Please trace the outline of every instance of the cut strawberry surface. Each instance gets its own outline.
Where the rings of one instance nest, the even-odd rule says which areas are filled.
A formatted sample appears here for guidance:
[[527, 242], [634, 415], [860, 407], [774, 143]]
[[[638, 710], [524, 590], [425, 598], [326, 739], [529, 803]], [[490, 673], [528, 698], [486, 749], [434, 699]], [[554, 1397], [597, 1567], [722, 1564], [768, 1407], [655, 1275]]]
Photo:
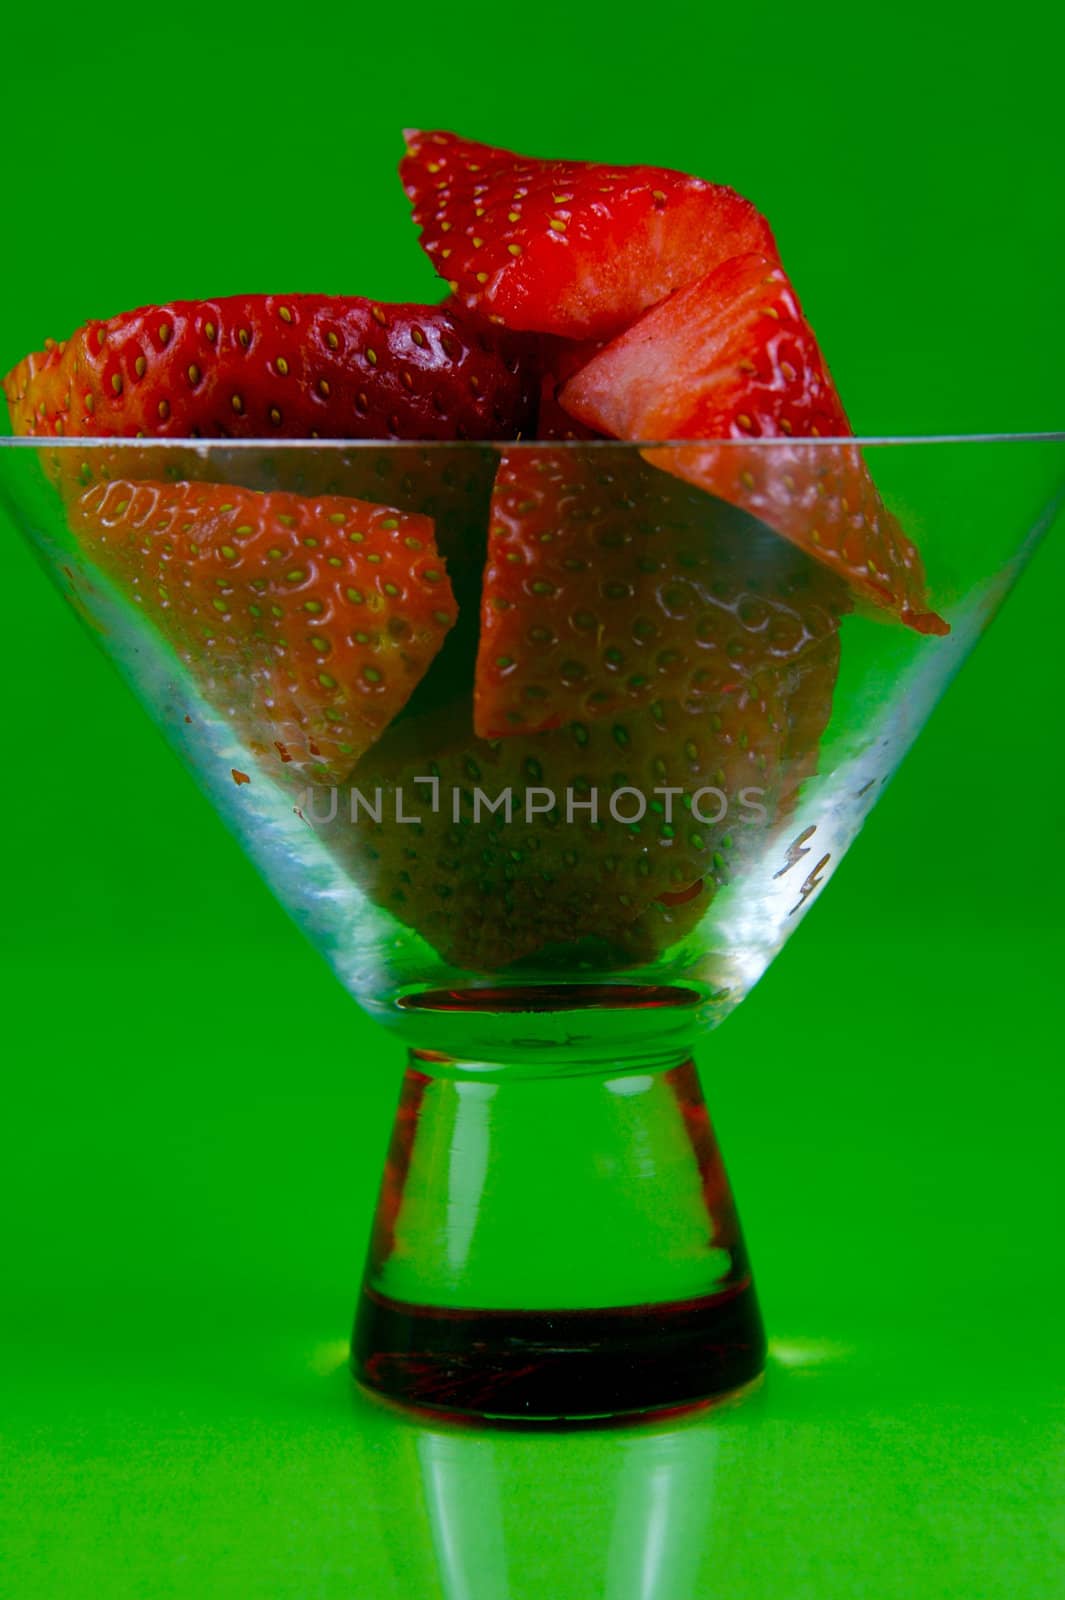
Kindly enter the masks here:
[[690, 708], [663, 701], [609, 720], [576, 723], [535, 737], [490, 741], [474, 736], [466, 709], [447, 717], [411, 718], [398, 722], [355, 768], [348, 782], [357, 796], [353, 822], [347, 784], [342, 787], [335, 817], [319, 827], [325, 841], [372, 900], [422, 935], [444, 959], [474, 970], [494, 971], [548, 948], [590, 939], [622, 960], [643, 960], [691, 926], [765, 836], [781, 781], [780, 754], [787, 720], [775, 696], [742, 692]]
[[775, 245], [768, 225], [752, 204], [729, 188], [667, 169], [526, 157], [441, 131], [407, 133], [408, 151], [399, 169], [427, 255], [466, 307], [510, 328], [581, 339], [611, 335], [648, 307], [736, 254], [755, 250], [775, 257]]
[[537, 380], [529, 344], [464, 316], [458, 308], [382, 303], [365, 299], [315, 295], [252, 295], [148, 307], [85, 325], [69, 339], [23, 359], [3, 381], [15, 431], [34, 435], [305, 438], [506, 439], [531, 431], [535, 414]]
[[190, 671], [207, 701], [230, 718], [238, 734], [272, 775], [305, 773], [320, 782], [338, 782], [400, 711], [440, 649], [457, 613], [430, 519], [347, 498], [265, 494], [207, 484], [161, 484], [117, 481], [89, 489], [70, 509], [71, 529], [86, 554], [157, 627]]
[[740, 512], [645, 464], [636, 453], [619, 447], [593, 446], [565, 450], [516, 446], [505, 454], [498, 474], [490, 517], [476, 681], [476, 727], [485, 738], [553, 728], [575, 719], [599, 719], [666, 698], [694, 707], [793, 673], [822, 640], [834, 637], [850, 599], [844, 584]]
[[[620, 439], [737, 441], [647, 452], [654, 464], [749, 512], [846, 579], [856, 592], [922, 633], [945, 633], [949, 627], [929, 609], [920, 554], [882, 502], [856, 444], [814, 445], [802, 440], [849, 438], [850, 426], [812, 332], [782, 269], [762, 254], [732, 259], [654, 308], [583, 366], [564, 388], [560, 403], [576, 420]], [[743, 442], [756, 438], [781, 440], [771, 447]]]

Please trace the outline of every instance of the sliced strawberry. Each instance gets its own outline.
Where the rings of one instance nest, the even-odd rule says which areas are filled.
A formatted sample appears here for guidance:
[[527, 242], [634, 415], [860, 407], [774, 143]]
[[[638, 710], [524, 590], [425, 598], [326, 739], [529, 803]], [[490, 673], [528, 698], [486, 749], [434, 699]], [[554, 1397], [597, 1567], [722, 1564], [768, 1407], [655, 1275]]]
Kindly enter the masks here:
[[771, 231], [753, 205], [728, 188], [666, 169], [531, 158], [460, 138], [451, 132], [409, 132], [400, 171], [427, 254], [465, 306], [511, 328], [581, 338], [610, 336], [646, 308], [736, 254], [752, 250], [775, 256]]
[[[858, 593], [922, 633], [946, 633], [948, 625], [929, 610], [920, 555], [880, 499], [857, 445], [803, 445], [802, 439], [850, 437], [850, 426], [814, 337], [782, 268], [762, 255], [748, 255], [727, 262], [650, 311], [590, 361], [567, 384], [560, 399], [565, 409], [583, 424], [628, 440], [734, 440], [738, 442], [647, 452], [655, 464], [748, 511], [845, 578]], [[751, 438], [779, 438], [779, 446], [744, 445]]]
[[502, 459], [492, 506], [476, 682], [476, 730], [485, 738], [540, 730], [571, 721], [616, 715], [665, 697], [693, 706], [794, 670], [820, 641], [836, 635], [840, 615], [850, 607], [846, 587], [755, 521], [647, 465], [630, 449], [602, 446], [565, 450], [515, 446]]
[[[690, 709], [665, 701], [607, 720], [574, 723], [547, 734], [497, 741], [479, 740], [470, 729], [468, 712], [401, 720], [356, 767], [333, 807], [325, 801], [307, 808], [326, 842], [373, 901], [420, 934], [443, 958], [465, 968], [489, 972], [552, 949], [591, 940], [605, 960], [641, 960], [673, 941], [708, 908], [718, 887], [744, 865], [771, 827], [786, 720], [773, 693], [761, 698], [742, 689]], [[501, 797], [511, 793], [510, 820]]]
[[316, 295], [255, 295], [148, 307], [87, 325], [66, 341], [24, 358], [3, 381], [15, 431], [35, 435], [422, 439], [509, 438], [531, 431], [537, 399], [530, 346], [464, 316], [455, 306], [435, 307]]
[[117, 481], [90, 489], [70, 509], [71, 530], [87, 554], [153, 622], [188, 668], [208, 702], [231, 719], [239, 735], [272, 774], [304, 772], [323, 782], [339, 781], [400, 711], [436, 655], [456, 618], [456, 609], [429, 519], [344, 497], [307, 498], [192, 483], [171, 485]]
[[335, 493], [430, 516], [469, 625], [449, 637], [448, 652], [471, 684], [486, 518], [497, 457], [472, 441], [533, 432], [540, 365], [535, 343], [471, 318], [454, 304], [428, 307], [319, 296], [244, 296], [154, 307], [89, 324], [65, 343], [26, 358], [4, 381], [14, 425], [19, 432], [43, 435], [147, 436], [321, 437], [433, 440], [434, 449], [394, 442], [381, 449], [196, 453], [182, 448], [55, 449], [46, 464], [68, 497], [99, 481], [205, 479], [316, 496]]

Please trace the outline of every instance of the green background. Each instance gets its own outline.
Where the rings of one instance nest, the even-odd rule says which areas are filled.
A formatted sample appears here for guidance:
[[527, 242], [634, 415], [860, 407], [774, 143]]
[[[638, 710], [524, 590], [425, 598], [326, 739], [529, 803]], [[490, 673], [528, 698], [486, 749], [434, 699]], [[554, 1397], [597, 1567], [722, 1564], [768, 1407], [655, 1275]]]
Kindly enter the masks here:
[[[680, 1600], [687, 1596], [1052, 1596], [1064, 1583], [1060, 1013], [1065, 807], [1060, 730], [1062, 539], [1046, 547], [904, 767], [824, 901], [745, 1007], [700, 1053], [776, 1343], [767, 1391], [749, 1407], [682, 1429], [566, 1436], [444, 1435], [397, 1420], [349, 1391], [341, 1355], [397, 1082], [399, 1049], [363, 1021], [275, 904], [13, 533], [3, 528], [4, 1077], [0, 1162], [0, 1570], [15, 1597], [412, 1597], [416, 1600]], [[175, 16], [134, 6], [23, 8], [3, 24], [4, 232], [0, 367], [82, 321], [152, 299], [254, 289], [350, 290], [396, 299], [434, 296], [393, 175], [402, 124], [443, 125], [540, 153], [662, 162], [733, 182], [767, 211], [859, 430], [909, 432], [1062, 426], [1060, 14], [1029, 3], [990, 12], [894, 7], [486, 5], [227, 9], [194, 2]]]

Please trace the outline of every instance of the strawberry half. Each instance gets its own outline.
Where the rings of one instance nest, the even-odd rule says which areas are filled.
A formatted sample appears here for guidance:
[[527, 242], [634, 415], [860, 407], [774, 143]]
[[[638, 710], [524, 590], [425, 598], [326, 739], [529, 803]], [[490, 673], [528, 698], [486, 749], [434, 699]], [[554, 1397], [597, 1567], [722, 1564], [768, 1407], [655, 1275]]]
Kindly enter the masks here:
[[546, 729], [577, 719], [603, 718], [665, 698], [693, 706], [795, 671], [822, 642], [834, 636], [850, 601], [845, 586], [753, 520], [645, 464], [634, 451], [603, 446], [564, 450], [516, 446], [505, 454], [498, 474], [490, 517], [475, 698], [477, 732], [487, 738]]
[[149, 307], [85, 325], [69, 339], [23, 359], [3, 382], [15, 432], [35, 435], [306, 438], [503, 439], [532, 431], [537, 381], [529, 345], [469, 319], [455, 307], [434, 307], [317, 295], [253, 295]]
[[400, 172], [425, 251], [464, 306], [512, 329], [558, 334], [573, 339], [608, 336], [675, 289], [709, 272], [715, 265], [741, 252], [777, 253], [769, 226], [752, 204], [728, 188], [667, 169], [530, 158], [441, 131], [411, 131]]
[[[922, 633], [946, 633], [949, 626], [929, 609], [920, 554], [880, 499], [857, 445], [802, 445], [803, 438], [849, 438], [850, 426], [814, 337], [784, 271], [766, 256], [750, 254], [729, 261], [651, 310], [582, 367], [561, 392], [561, 405], [578, 421], [619, 438], [634, 440], [734, 440], [738, 442], [647, 452], [648, 460], [754, 515], [846, 579], [856, 592]], [[754, 438], [782, 440], [771, 448], [742, 442]]]
[[171, 485], [117, 481], [92, 488], [69, 508], [71, 529], [84, 551], [153, 622], [188, 668], [208, 702], [231, 719], [239, 735], [272, 774], [304, 772], [320, 782], [338, 782], [400, 711], [439, 650], [457, 613], [429, 519], [344, 497], [315, 499], [192, 483]]

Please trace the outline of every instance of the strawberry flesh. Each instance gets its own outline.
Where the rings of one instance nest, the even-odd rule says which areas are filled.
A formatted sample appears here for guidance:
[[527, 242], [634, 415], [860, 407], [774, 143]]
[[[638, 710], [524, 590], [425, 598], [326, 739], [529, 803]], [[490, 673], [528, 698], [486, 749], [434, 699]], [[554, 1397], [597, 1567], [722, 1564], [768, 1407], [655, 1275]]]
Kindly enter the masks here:
[[306, 774], [321, 782], [338, 782], [398, 714], [437, 654], [457, 614], [430, 519], [344, 497], [310, 499], [282, 492], [265, 494], [213, 485], [114, 481], [92, 487], [69, 508], [71, 529], [86, 554], [157, 627], [190, 671], [207, 701], [231, 719], [238, 734], [272, 776]]
[[[922, 633], [945, 633], [949, 627], [929, 609], [920, 554], [880, 499], [857, 445], [803, 445], [804, 438], [849, 439], [851, 428], [813, 334], [783, 269], [766, 256], [750, 254], [727, 262], [651, 310], [580, 369], [562, 390], [561, 405], [579, 422], [625, 440], [736, 440], [648, 452], [648, 460], [752, 514], [846, 579], [858, 594]], [[774, 448], [743, 443], [754, 438], [782, 440]]]
[[581, 339], [610, 336], [666, 295], [738, 253], [754, 251], [776, 256], [769, 226], [753, 205], [727, 187], [663, 168], [530, 158], [441, 131], [407, 133], [407, 153], [399, 168], [423, 246], [436, 269], [467, 308], [511, 328]]

